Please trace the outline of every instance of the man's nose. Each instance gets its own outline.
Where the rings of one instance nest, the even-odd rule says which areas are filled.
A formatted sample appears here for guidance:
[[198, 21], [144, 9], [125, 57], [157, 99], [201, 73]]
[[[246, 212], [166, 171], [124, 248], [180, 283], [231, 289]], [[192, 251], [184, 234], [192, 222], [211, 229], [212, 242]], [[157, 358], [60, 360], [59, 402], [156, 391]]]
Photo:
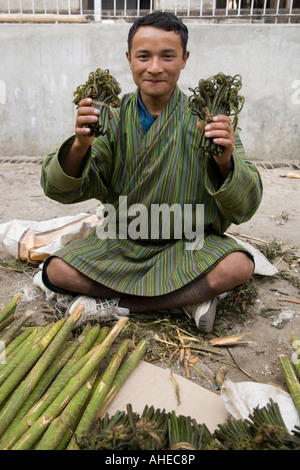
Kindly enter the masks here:
[[154, 74], [160, 73], [162, 70], [160, 59], [158, 57], [154, 57], [149, 61], [148, 68], [148, 72]]

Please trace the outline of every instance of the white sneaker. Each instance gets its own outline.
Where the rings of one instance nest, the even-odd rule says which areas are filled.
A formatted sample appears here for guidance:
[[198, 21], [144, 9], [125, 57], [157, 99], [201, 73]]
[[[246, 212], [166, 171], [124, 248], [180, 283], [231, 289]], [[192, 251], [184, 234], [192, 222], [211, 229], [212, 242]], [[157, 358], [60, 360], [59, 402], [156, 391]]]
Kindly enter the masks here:
[[200, 331], [208, 333], [212, 330], [215, 318], [216, 312], [217, 298], [213, 298], [199, 305], [190, 305], [182, 309], [189, 317], [194, 319], [197, 327]]
[[84, 309], [81, 316], [76, 324], [76, 328], [86, 322], [93, 320], [97, 320], [107, 318], [119, 318], [120, 316], [124, 316], [129, 315], [129, 310], [126, 308], [122, 308], [118, 306], [119, 299], [109, 299], [85, 296], [81, 295], [83, 296], [78, 296], [71, 302], [66, 311], [65, 316], [67, 317], [71, 315], [74, 310], [78, 305], [82, 305]]

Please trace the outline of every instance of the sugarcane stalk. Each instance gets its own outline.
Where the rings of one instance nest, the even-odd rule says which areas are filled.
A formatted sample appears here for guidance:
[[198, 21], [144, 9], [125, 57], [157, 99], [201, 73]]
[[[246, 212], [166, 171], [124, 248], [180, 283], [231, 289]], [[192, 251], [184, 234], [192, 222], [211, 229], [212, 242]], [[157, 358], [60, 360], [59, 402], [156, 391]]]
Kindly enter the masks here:
[[8, 304], [4, 306], [4, 307], [0, 312], [0, 324], [8, 317], [14, 313], [17, 305], [21, 300], [21, 295], [17, 294], [10, 300]]
[[14, 355], [21, 346], [28, 336], [36, 334], [36, 330], [26, 330], [21, 333], [9, 343], [6, 348], [6, 354], [7, 360], [8, 360], [12, 359]]
[[57, 360], [55, 360], [48, 370], [44, 374], [30, 394], [25, 402], [15, 417], [14, 421], [18, 422], [21, 418], [22, 419], [40, 398], [51, 383], [74, 353], [78, 346], [78, 342], [73, 341], [66, 345], [63, 349]]
[[[30, 342], [32, 347], [40, 341], [50, 330], [53, 327], [54, 323], [50, 323], [42, 328], [38, 327], [31, 329], [26, 330], [15, 338], [12, 342], [9, 343], [6, 349], [8, 354], [8, 363], [13, 360], [16, 355], [19, 354], [21, 348], [28, 342]], [[22, 337], [24, 339], [22, 342]], [[15, 346], [14, 345], [15, 342]]]
[[3, 367], [6, 366], [6, 354], [5, 343], [4, 343], [0, 341], [0, 375], [1, 373], [1, 368], [3, 371]]
[[97, 338], [96, 339], [94, 345], [93, 343], [93, 348], [101, 344], [106, 337], [109, 333], [109, 331], [110, 331], [108, 327], [102, 327], [100, 330], [100, 331]]
[[[30, 351], [36, 353], [32, 356], [36, 359], [31, 363], [34, 365], [18, 389], [13, 393], [13, 401], [5, 406], [1, 412], [0, 417], [0, 436], [1, 436], [29, 395], [57, 355], [80, 317], [83, 310], [83, 306], [78, 306], [68, 318], [67, 320], [63, 319], [54, 324], [54, 325], [46, 336], [49, 341], [46, 341], [44, 337], [39, 344], [42, 344], [42, 348], [34, 347]], [[31, 356], [29, 352], [28, 357]], [[14, 372], [18, 370], [18, 367]]]
[[4, 330], [12, 323], [13, 323], [14, 319], [14, 317], [15, 316], [11, 315], [9, 317], [4, 320], [4, 321], [0, 323], [0, 332]]
[[[84, 411], [85, 407], [83, 407], [80, 413], [72, 424], [67, 430], [64, 434], [56, 448], [56, 450], [65, 450], [67, 447], [79, 422]], [[93, 347], [95, 347], [102, 343], [102, 342], [105, 338], [109, 332], [109, 328], [107, 327], [103, 327], [100, 331], [98, 336], [94, 344], [93, 343]], [[95, 388], [95, 383], [94, 386]]]
[[[93, 355], [93, 350], [86, 354], [86, 342], [90, 341], [91, 337], [87, 335], [81, 334], [79, 338], [81, 342], [77, 350], [55, 379], [47, 391], [33, 407], [28, 412], [26, 416], [15, 424], [13, 431], [9, 432], [9, 429], [0, 439], [0, 449], [9, 450], [36, 420], [37, 421], [44, 412], [67, 385], [71, 379], [73, 377], [83, 368]], [[100, 345], [108, 335], [109, 331], [106, 327], [101, 329], [93, 346]]]
[[[20, 345], [10, 356], [8, 356], [9, 359], [1, 370], [0, 373], [0, 385], [2, 385], [12, 372], [15, 369], [21, 364], [25, 356], [32, 350], [33, 346], [39, 342], [49, 331], [53, 325], [50, 325], [45, 328], [45, 332], [37, 332], [39, 333], [34, 332], [26, 339]], [[11, 345], [9, 343], [8, 347]]]
[[88, 329], [85, 329], [79, 337], [80, 346], [75, 353], [73, 359], [74, 361], [77, 360], [85, 355], [91, 348], [94, 344], [99, 334], [100, 330], [100, 325], [95, 325], [93, 328], [89, 325]]
[[112, 401], [130, 374], [136, 367], [144, 355], [146, 351], [147, 347], [147, 343], [145, 339], [141, 339], [134, 351], [132, 351], [128, 358], [124, 362], [117, 373], [107, 394], [102, 406], [98, 411], [97, 418], [101, 417], [108, 406]]
[[279, 356], [279, 361], [281, 365], [284, 375], [287, 387], [289, 391], [298, 412], [300, 417], [300, 384], [298, 380], [292, 365], [289, 360], [287, 356], [286, 356], [282, 354], [280, 355]]
[[43, 434], [53, 420], [59, 415], [75, 394], [92, 373], [109, 351], [111, 346], [123, 328], [129, 317], [121, 317], [101, 344], [92, 349], [86, 356], [90, 356], [84, 367], [73, 377], [40, 417], [36, 420], [32, 421], [32, 415], [30, 412], [24, 419], [29, 429], [22, 436], [11, 448], [13, 450], [27, 450], [32, 448], [32, 447]]
[[[7, 365], [13, 358], [17, 353], [19, 349], [23, 346], [22, 345], [25, 340], [31, 333], [30, 331], [26, 331], [19, 335], [6, 346], [5, 343], [0, 341], [0, 377], [3, 370], [3, 369], [7, 367]], [[0, 379], [0, 383], [1, 385], [1, 381]]]
[[[109, 388], [124, 358], [128, 351], [128, 339], [121, 344], [121, 345], [118, 351], [115, 353], [106, 369], [101, 377], [97, 380], [88, 405], [77, 427], [75, 432], [77, 436], [89, 434], [97, 416], [97, 414], [107, 394]], [[80, 449], [74, 436], [69, 443], [68, 450], [80, 450]]]
[[0, 371], [0, 385], [2, 385], [11, 374], [20, 364], [27, 355], [32, 348], [32, 342], [35, 335], [33, 334], [32, 334], [20, 345], [12, 356], [13, 357], [9, 356], [9, 360], [6, 361], [5, 367], [3, 367]]
[[97, 376], [98, 371], [94, 370], [88, 379], [73, 397], [60, 415], [53, 420], [35, 448], [37, 450], [55, 450], [60, 443], [69, 426], [70, 426], [75, 422], [77, 417], [89, 396], [90, 396], [92, 388]]
[[1, 334], [0, 336], [0, 340], [6, 344], [4, 345], [8, 345], [16, 336], [19, 332], [20, 329], [24, 324], [34, 313], [35, 312], [31, 310], [27, 310], [23, 315], [13, 321], [9, 328], [5, 329]]
[[91, 329], [89, 325], [78, 338], [80, 344], [77, 348], [75, 352], [62, 369], [55, 379], [45, 395], [42, 397], [41, 401], [37, 402], [31, 411], [32, 417], [33, 420], [37, 419], [67, 384], [72, 377], [77, 374], [79, 370], [83, 367], [91, 356], [87, 354], [91, 347], [101, 343], [108, 333], [107, 329], [99, 332], [99, 325], [97, 325]]
[[[50, 404], [57, 396], [74, 376], [84, 367], [92, 355], [93, 352], [87, 353], [88, 349], [93, 345], [92, 339], [94, 334], [90, 330], [87, 335], [81, 334], [79, 338], [80, 344], [72, 357], [71, 357], [57, 376], [41, 400], [34, 405], [30, 411], [30, 420], [33, 422], [40, 417], [43, 412], [47, 409]], [[95, 328], [94, 332], [97, 332], [98, 328]], [[101, 334], [102, 337], [107, 333]], [[97, 338], [95, 343], [97, 342]]]
[[[19, 420], [21, 421], [14, 421], [5, 432], [0, 439], [0, 450], [9, 450], [36, 420], [37, 421], [42, 414], [50, 405], [53, 401], [68, 383], [71, 378], [77, 374], [85, 365], [90, 358], [90, 354], [88, 354], [74, 363], [72, 368], [67, 367], [69, 362], [73, 360], [73, 356], [68, 362], [63, 370], [59, 373], [44, 395], [40, 398], [38, 402], [34, 404], [24, 417]], [[67, 371], [63, 371], [66, 367]]]
[[56, 450], [67, 450], [67, 448], [77, 426], [85, 409], [88, 404], [89, 400], [89, 397], [88, 397], [80, 412], [72, 424], [72, 425], [68, 427], [56, 448]]
[[59, 320], [38, 344], [33, 346], [21, 363], [17, 366], [11, 374], [1, 386], [0, 389], [0, 403], [3, 403], [15, 389], [19, 382], [23, 379], [26, 374], [30, 371], [26, 377], [22, 382], [22, 387], [17, 389], [14, 394], [14, 399], [9, 399], [8, 403], [5, 404], [1, 410], [0, 417], [0, 436], [1, 436], [32, 389], [32, 385], [30, 381], [32, 379], [35, 384], [33, 370], [36, 371], [35, 367], [33, 367], [55, 336], [65, 322], [65, 320]]
[[[87, 352], [87, 343], [91, 346], [93, 338], [90, 333], [91, 327], [87, 325], [79, 337], [74, 341], [74, 345], [77, 345], [76, 351], [60, 371], [44, 395], [40, 397], [39, 401], [33, 401], [33, 395], [37, 393], [39, 388], [43, 386], [43, 381], [48, 380], [43, 377], [27, 400], [24, 404], [20, 411], [20, 415], [17, 415], [11, 424], [0, 439], [0, 449], [8, 450], [28, 428], [28, 424], [25, 418], [28, 415], [33, 422], [39, 418], [44, 411], [67, 384], [72, 377], [85, 365], [90, 356], [82, 357]], [[108, 333], [104, 331], [101, 335], [103, 337]], [[96, 334], [99, 328], [95, 328]], [[51, 367], [55, 367], [54, 363]], [[32, 407], [28, 407], [31, 403]]]
[[[65, 433], [64, 434], [56, 448], [56, 450], [66, 450], [67, 447], [70, 440], [73, 435], [74, 429], [73, 431], [73, 427], [69, 427]], [[76, 427], [76, 421], [73, 426]]]

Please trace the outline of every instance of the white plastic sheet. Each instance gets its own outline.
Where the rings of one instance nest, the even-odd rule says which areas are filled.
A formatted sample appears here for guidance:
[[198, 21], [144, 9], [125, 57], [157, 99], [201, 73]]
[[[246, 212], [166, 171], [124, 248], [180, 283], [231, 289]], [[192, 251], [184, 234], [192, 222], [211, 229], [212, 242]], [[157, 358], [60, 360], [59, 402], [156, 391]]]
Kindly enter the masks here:
[[87, 237], [100, 221], [96, 215], [85, 213], [81, 213], [75, 216], [59, 217], [44, 221], [22, 220], [12, 220], [6, 223], [0, 224], [0, 245], [2, 249], [16, 258], [27, 261], [32, 263], [36, 263], [43, 260], [71, 241]]
[[262, 384], [248, 381], [235, 383], [229, 379], [226, 379], [221, 389], [221, 397], [223, 398], [225, 406], [229, 413], [236, 419], [246, 419], [253, 411], [257, 406], [262, 409], [271, 399], [278, 404], [282, 417], [288, 430], [292, 431], [295, 427], [300, 425], [300, 419], [296, 408], [290, 395], [290, 394], [279, 388], [268, 384]]
[[273, 266], [261, 252], [250, 244], [241, 240], [230, 234], [226, 233], [226, 235], [232, 238], [240, 245], [244, 248], [253, 256], [255, 265], [254, 274], [268, 276], [272, 276], [277, 275], [278, 271], [275, 266]]

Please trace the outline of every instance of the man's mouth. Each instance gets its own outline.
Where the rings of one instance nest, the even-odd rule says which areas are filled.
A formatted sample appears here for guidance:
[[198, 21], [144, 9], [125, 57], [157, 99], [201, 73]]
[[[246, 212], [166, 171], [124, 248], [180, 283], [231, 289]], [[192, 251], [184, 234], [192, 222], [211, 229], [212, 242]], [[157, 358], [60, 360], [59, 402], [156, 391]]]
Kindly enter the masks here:
[[145, 79], [144, 81], [152, 83], [158, 83], [165, 82], [165, 80], [159, 79]]

